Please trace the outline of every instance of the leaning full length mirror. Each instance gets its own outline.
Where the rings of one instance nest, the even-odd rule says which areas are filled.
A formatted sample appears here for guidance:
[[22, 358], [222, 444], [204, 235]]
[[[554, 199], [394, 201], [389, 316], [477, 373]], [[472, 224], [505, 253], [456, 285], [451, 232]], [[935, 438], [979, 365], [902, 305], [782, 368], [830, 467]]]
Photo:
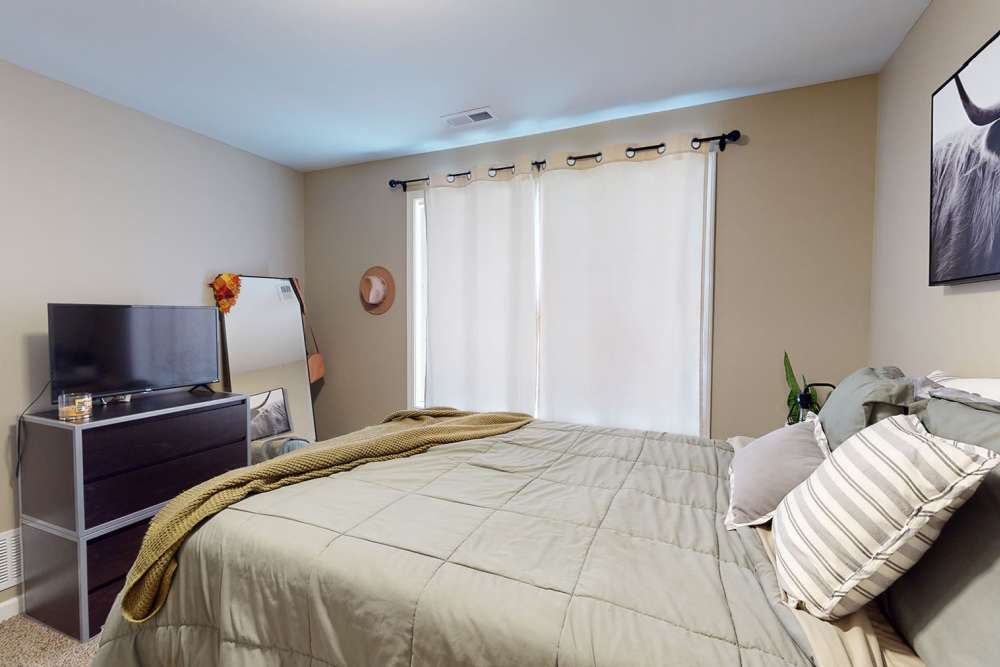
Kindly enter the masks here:
[[300, 303], [289, 278], [241, 276], [241, 286], [236, 304], [223, 316], [226, 357], [226, 382], [228, 390], [249, 395], [251, 412], [251, 438], [256, 441], [293, 437], [314, 441], [316, 436], [307, 364], [307, 357]]

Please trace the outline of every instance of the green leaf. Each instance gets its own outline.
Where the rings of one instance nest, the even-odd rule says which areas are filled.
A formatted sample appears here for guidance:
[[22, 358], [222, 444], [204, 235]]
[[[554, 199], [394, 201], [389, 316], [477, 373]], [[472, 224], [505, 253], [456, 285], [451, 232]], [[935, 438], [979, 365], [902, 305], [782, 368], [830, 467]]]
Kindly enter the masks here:
[[789, 409], [787, 424], [793, 424], [799, 421], [801, 409], [798, 404], [798, 396], [801, 390], [792, 367], [787, 351], [785, 351], [783, 362], [786, 381], [789, 388], [789, 393], [787, 399], [787, 406]]
[[797, 395], [800, 391], [799, 385], [796, 378], [794, 371], [793, 371], [787, 351], [784, 352], [784, 369], [787, 383], [790, 391], [793, 395]]

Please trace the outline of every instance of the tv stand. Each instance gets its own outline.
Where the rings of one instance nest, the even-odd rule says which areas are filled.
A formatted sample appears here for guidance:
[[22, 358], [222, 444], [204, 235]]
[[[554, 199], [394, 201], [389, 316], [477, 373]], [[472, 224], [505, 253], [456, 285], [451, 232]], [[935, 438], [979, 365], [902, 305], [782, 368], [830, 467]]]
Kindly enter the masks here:
[[148, 523], [164, 504], [183, 491], [217, 475], [249, 464], [249, 424], [248, 397], [237, 394], [178, 391], [144, 395], [129, 403], [95, 404], [91, 420], [79, 423], [59, 421], [56, 409], [25, 415], [22, 427], [23, 457], [19, 481], [24, 578], [24, 606], [26, 614], [84, 642], [99, 632], [138, 552]]
[[217, 393], [210, 385], [206, 384], [201, 384], [193, 386], [189, 389], [189, 393], [197, 393], [199, 389], [204, 389], [210, 394], [215, 394]]

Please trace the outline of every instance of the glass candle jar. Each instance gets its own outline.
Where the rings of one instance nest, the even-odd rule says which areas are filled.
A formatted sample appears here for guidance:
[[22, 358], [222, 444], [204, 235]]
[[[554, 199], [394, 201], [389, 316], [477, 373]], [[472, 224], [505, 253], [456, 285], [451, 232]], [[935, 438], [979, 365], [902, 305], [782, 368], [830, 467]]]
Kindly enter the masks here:
[[90, 419], [93, 409], [93, 402], [91, 393], [63, 393], [58, 396], [58, 416], [60, 420], [74, 422], [80, 422]]

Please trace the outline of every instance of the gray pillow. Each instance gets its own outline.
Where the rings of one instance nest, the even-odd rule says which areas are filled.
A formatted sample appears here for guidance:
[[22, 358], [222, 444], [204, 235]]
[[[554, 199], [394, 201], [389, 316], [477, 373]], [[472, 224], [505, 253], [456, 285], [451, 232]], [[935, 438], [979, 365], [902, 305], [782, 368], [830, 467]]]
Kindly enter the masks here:
[[[996, 665], [1000, 650], [1000, 635], [997, 631], [997, 602], [1000, 598], [1000, 471], [993, 470], [969, 500], [953, 516], [929, 551], [884, 594], [881, 605], [901, 636], [912, 646], [929, 667]], [[932, 398], [915, 411], [930, 433], [1000, 452], [1000, 407], [977, 409], [964, 403]]]
[[901, 370], [895, 367], [862, 368], [844, 379], [830, 395], [818, 415], [832, 451], [853, 435], [859, 432], [878, 419], [906, 413], [906, 406], [913, 401], [913, 381], [905, 377]]
[[770, 520], [779, 504], [793, 489], [810, 476], [829, 454], [828, 446], [817, 416], [811, 412], [804, 421], [771, 432], [751, 442], [736, 452], [729, 469], [730, 487], [730, 505], [725, 520], [726, 529], [733, 530], [739, 527], [758, 525]]
[[977, 394], [956, 389], [941, 387], [930, 391], [930, 397], [963, 404], [976, 409], [990, 411], [1000, 413], [1000, 402]]

